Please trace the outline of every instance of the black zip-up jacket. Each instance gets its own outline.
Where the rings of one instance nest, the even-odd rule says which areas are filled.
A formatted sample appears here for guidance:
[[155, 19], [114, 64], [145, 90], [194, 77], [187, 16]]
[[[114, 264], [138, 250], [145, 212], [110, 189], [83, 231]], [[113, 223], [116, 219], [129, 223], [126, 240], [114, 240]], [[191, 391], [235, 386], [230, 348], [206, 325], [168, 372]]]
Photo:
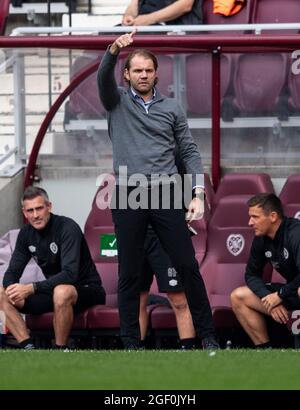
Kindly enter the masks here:
[[247, 266], [245, 276], [246, 284], [258, 297], [262, 298], [271, 293], [266, 287], [262, 279], [263, 269], [267, 262], [271, 263], [274, 268], [287, 280], [287, 284], [280, 291], [280, 296], [283, 300], [296, 293], [300, 285], [300, 221], [294, 218], [289, 218], [285, 217], [282, 222], [273, 240], [267, 236], [259, 237], [255, 237], [253, 241]]
[[26, 225], [20, 230], [12, 257], [8, 268], [4, 275], [3, 282], [4, 289], [12, 284], [18, 283], [28, 262], [32, 257], [37, 262], [47, 279], [36, 283], [36, 293], [51, 293], [55, 287], [60, 284], [71, 284], [75, 286], [86, 285], [90, 285], [101, 286], [101, 280], [91, 256], [85, 239], [79, 226], [72, 219], [62, 216], [51, 214], [49, 221], [44, 229], [40, 230], [35, 229], [30, 224]]

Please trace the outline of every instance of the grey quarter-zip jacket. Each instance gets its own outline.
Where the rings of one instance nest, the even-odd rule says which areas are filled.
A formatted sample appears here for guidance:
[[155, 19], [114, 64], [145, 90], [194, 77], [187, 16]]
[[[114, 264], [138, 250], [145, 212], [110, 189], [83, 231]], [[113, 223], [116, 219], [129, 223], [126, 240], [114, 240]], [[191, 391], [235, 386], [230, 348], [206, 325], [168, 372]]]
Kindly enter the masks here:
[[193, 186], [204, 186], [203, 170], [201, 158], [188, 126], [186, 117], [183, 110], [175, 99], [162, 96], [157, 89], [155, 99], [147, 111], [135, 99], [130, 89], [117, 86], [114, 75], [114, 71], [118, 56], [111, 54], [108, 49], [103, 57], [98, 70], [98, 84], [100, 98], [107, 112], [108, 128], [109, 136], [112, 142], [113, 152], [114, 171], [116, 176], [117, 184], [127, 184], [127, 180], [119, 172], [120, 167], [127, 166], [127, 177], [137, 173], [145, 175], [150, 180], [154, 180], [153, 175], [172, 175], [178, 172], [175, 163], [175, 148], [177, 144], [187, 174], [191, 174]]

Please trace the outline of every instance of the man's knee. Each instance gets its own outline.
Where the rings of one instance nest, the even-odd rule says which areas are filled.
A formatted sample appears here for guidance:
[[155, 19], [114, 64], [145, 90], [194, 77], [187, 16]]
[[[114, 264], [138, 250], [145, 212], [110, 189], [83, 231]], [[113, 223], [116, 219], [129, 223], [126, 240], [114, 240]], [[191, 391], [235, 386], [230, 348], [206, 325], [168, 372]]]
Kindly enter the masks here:
[[247, 290], [247, 287], [243, 286], [245, 287], [240, 287], [233, 290], [230, 296], [231, 302], [233, 308], [238, 307], [244, 304]]
[[69, 305], [73, 305], [76, 303], [77, 297], [77, 293], [75, 287], [72, 285], [59, 285], [54, 288], [53, 297], [53, 302], [55, 307], [61, 307]]
[[168, 292], [168, 298], [173, 308], [177, 311], [183, 311], [187, 309], [188, 307], [188, 305], [186, 297], [184, 293], [183, 292], [177, 293], [175, 294], [170, 292], [169, 294]]
[[6, 297], [5, 289], [2, 287], [0, 287], [0, 309], [2, 306], [4, 301], [7, 300], [7, 295]]
[[8, 296], [7, 296], [4, 288], [2, 287], [0, 287], [0, 309], [3, 309], [4, 305], [8, 303], [10, 303]]

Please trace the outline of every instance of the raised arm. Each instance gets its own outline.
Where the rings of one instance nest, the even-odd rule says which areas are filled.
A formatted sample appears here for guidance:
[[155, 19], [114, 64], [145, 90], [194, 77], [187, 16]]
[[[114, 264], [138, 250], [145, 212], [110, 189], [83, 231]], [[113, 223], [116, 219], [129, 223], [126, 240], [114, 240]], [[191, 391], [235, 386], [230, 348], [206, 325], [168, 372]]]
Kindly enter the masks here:
[[97, 80], [98, 84], [99, 94], [101, 100], [106, 110], [110, 111], [119, 103], [120, 96], [117, 84], [114, 75], [114, 71], [117, 60], [118, 55], [121, 49], [128, 46], [133, 43], [133, 36], [136, 32], [136, 29], [130, 33], [124, 34], [118, 37], [108, 49], [102, 59], [99, 67]]

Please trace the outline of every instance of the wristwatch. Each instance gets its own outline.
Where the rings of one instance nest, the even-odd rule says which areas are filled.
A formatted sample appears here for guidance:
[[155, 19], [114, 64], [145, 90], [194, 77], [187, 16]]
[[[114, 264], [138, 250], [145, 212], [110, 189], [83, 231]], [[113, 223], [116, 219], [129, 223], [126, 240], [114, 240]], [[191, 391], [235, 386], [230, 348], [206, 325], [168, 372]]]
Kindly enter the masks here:
[[278, 291], [277, 293], [280, 298], [283, 299], [284, 299], [284, 292], [285, 294], [284, 289], [285, 291], [284, 287], [281, 287]]

